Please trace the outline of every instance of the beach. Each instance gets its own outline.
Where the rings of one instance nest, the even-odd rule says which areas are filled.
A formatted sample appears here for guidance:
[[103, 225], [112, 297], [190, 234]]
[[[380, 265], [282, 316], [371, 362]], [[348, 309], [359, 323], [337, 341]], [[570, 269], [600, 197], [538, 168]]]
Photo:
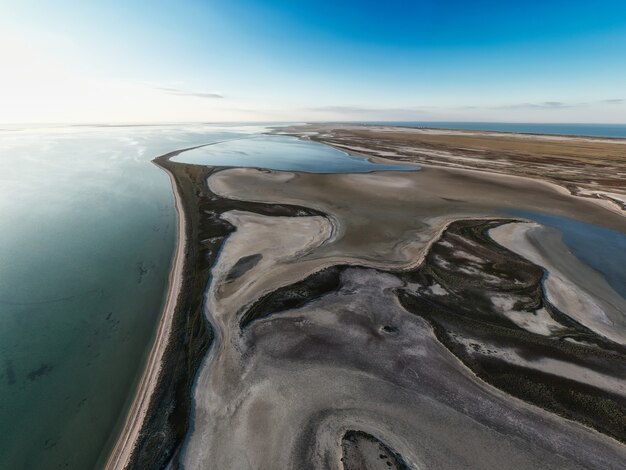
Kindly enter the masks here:
[[625, 94], [626, 2], [406, 2], [299, 2], [249, 0], [229, 2], [72, 2], [0, 2], [0, 221], [0, 470], [249, 470], [290, 469], [359, 470], [626, 470], [626, 98]]
[[150, 349], [165, 300], [173, 255], [176, 247], [176, 213], [168, 175], [151, 163], [152, 158], [171, 147], [165, 127], [118, 128], [94, 127], [75, 129], [64, 126], [54, 129], [29, 128], [2, 132], [3, 185], [0, 212], [8, 228], [1, 234], [2, 280], [0, 290], [2, 345], [0, 349], [0, 393], [3, 405], [0, 409], [0, 468], [35, 468], [44, 462], [51, 467], [84, 468], [103, 467], [112, 443], [112, 435], [120, 428]]
[[140, 433], [145, 425], [145, 418], [158, 383], [165, 352], [171, 340], [172, 318], [176, 311], [176, 306], [181, 294], [183, 270], [187, 250], [185, 212], [175, 181], [174, 176], [171, 172], [164, 168], [171, 181], [177, 216], [177, 238], [175, 252], [172, 263], [165, 303], [151, 350], [135, 393], [123, 427], [105, 465], [106, 469], [124, 469], [128, 466]]

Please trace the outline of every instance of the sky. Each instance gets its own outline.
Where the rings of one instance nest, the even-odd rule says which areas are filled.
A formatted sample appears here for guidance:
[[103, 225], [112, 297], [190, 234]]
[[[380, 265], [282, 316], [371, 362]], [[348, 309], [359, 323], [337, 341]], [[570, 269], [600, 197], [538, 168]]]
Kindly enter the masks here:
[[120, 123], [266, 121], [476, 121], [626, 123], [626, 0], [429, 1], [225, 0], [132, 1], [0, 0], [0, 123]]

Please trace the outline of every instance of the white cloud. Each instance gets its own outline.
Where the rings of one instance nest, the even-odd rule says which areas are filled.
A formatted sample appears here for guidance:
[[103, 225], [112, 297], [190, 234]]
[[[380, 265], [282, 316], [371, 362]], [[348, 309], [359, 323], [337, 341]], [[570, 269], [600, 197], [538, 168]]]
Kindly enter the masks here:
[[201, 98], [224, 98], [223, 94], [219, 92], [200, 92], [188, 91], [175, 88], [163, 87], [156, 88], [166, 93], [181, 96], [185, 96]]

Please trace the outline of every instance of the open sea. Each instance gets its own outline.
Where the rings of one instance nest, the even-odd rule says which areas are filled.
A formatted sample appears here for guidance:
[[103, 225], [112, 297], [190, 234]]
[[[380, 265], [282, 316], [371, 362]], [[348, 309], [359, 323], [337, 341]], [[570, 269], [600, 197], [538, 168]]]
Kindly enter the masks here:
[[546, 123], [511, 123], [489, 122], [440, 122], [418, 121], [396, 121], [392, 122], [376, 121], [377, 122], [359, 122], [363, 124], [390, 125], [418, 128], [422, 127], [426, 128], [447, 129], [492, 131], [543, 134], [583, 136], [617, 138], [626, 138], [626, 124], [592, 124], [576, 123], [572, 124]]
[[88, 469], [100, 466], [122, 421], [151, 344], [164, 299], [176, 237], [176, 215], [170, 181], [166, 174], [150, 161], [156, 156], [177, 149], [231, 137], [251, 130], [244, 127], [198, 126], [71, 126], [12, 128], [0, 130], [0, 345], [0, 469]]

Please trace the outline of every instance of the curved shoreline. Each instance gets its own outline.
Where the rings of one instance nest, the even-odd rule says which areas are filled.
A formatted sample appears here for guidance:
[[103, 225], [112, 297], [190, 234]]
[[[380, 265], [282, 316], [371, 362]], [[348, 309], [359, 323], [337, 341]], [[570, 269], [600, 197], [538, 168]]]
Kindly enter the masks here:
[[[386, 149], [382, 151], [362, 141], [354, 142], [344, 137], [344, 141], [333, 140], [332, 130], [337, 129], [341, 130], [342, 126], [331, 126], [327, 129], [317, 129], [320, 125], [307, 124], [303, 126], [294, 126], [286, 128], [274, 128], [269, 134], [290, 135], [305, 140], [309, 140], [331, 146], [350, 155], [364, 157], [374, 161], [399, 164], [413, 164], [428, 167], [459, 169], [497, 175], [514, 176], [544, 182], [557, 188], [565, 194], [585, 200], [591, 200], [596, 204], [617, 214], [624, 215], [626, 211], [626, 203], [622, 196], [616, 196], [609, 187], [607, 190], [584, 188], [574, 181], [559, 180], [545, 174], [540, 175], [517, 173], [511, 169], [463, 164], [456, 161], [449, 161], [425, 158], [425, 153], [418, 156], [402, 155], [397, 148], [393, 150]], [[372, 131], [379, 127], [391, 130], [410, 133], [414, 131], [432, 131], [436, 134], [445, 134], [451, 132], [455, 135], [476, 135], [519, 138], [520, 142], [529, 139], [544, 139], [548, 141], [553, 140], [555, 145], [569, 141], [593, 142], [611, 144], [626, 144], [626, 139], [617, 137], [608, 139], [592, 137], [491, 131], [479, 131], [443, 129], [421, 129], [397, 126], [379, 126], [359, 125], [363, 129]], [[456, 158], [463, 154], [450, 156]], [[413, 145], [408, 142], [403, 145]], [[404, 143], [394, 142], [399, 145]], [[314, 131], [308, 128], [312, 126]]]
[[145, 420], [154, 390], [157, 386], [162, 364], [162, 359], [168, 344], [177, 301], [182, 289], [182, 278], [187, 241], [186, 234], [186, 219], [181, 197], [173, 175], [169, 170], [157, 164], [155, 159], [154, 163], [168, 174], [172, 187], [177, 215], [177, 241], [168, 283], [168, 288], [166, 300], [153, 344], [133, 400], [126, 417], [124, 425], [110, 453], [105, 466], [106, 470], [121, 470], [128, 466], [139, 435]]

